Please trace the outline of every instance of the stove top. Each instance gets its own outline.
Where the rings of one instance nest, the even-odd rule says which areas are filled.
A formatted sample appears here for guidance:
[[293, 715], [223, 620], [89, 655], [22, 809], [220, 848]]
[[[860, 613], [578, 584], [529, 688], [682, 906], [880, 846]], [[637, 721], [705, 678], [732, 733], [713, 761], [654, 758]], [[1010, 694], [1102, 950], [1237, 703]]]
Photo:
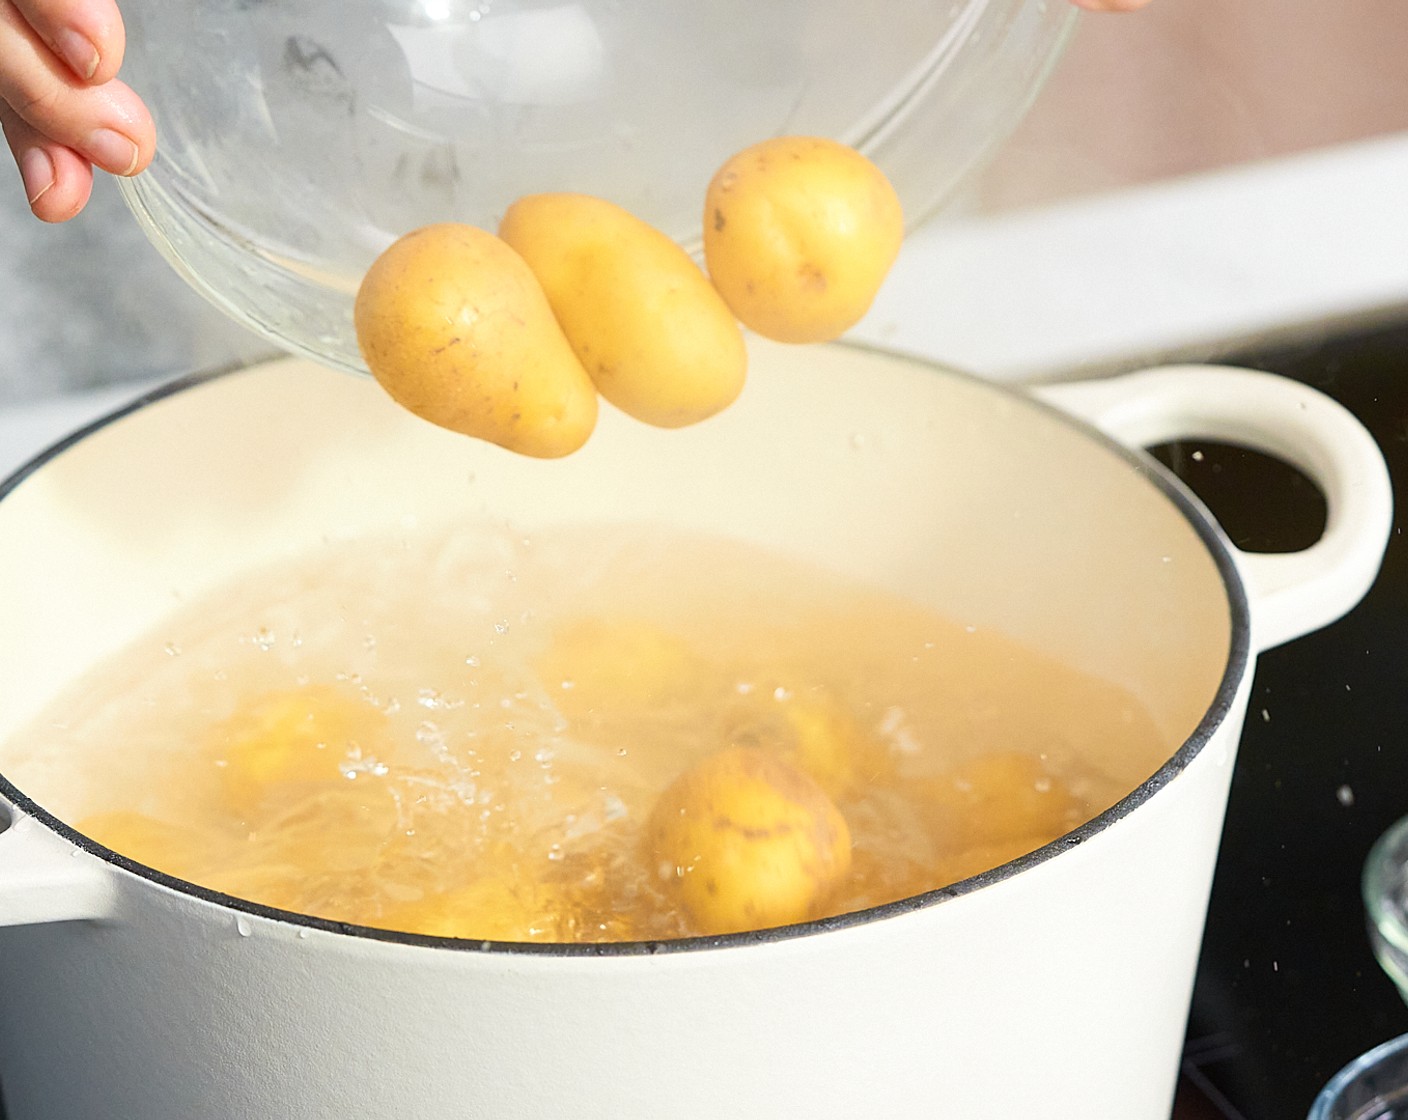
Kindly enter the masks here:
[[[1408, 809], [1408, 550], [1400, 509], [1380, 576], [1365, 600], [1341, 622], [1260, 656], [1231, 793], [1188, 1033], [1179, 1115], [1247, 1120], [1300, 1120], [1325, 1082], [1345, 1063], [1375, 1045], [1408, 1030], [1408, 1008], [1378, 967], [1368, 943], [1358, 885], [1363, 861], [1373, 841]], [[1369, 329], [1278, 349], [1227, 355], [1226, 361], [1296, 377], [1341, 401], [1372, 431], [1386, 456], [1397, 495], [1408, 495], [1408, 328], [1407, 324]], [[1297, 471], [1251, 452], [1192, 442], [1156, 451], [1206, 501], [1240, 548], [1271, 552], [1303, 547], [1318, 537], [1326, 515], [1319, 494]]]

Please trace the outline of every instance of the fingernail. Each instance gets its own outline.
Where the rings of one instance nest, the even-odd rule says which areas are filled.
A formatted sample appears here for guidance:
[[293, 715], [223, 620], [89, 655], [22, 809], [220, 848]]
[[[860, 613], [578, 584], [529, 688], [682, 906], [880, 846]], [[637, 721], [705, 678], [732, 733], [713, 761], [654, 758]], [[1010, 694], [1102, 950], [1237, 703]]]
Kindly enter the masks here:
[[58, 33], [55, 44], [63, 57], [72, 70], [86, 81], [92, 78], [101, 62], [98, 50], [85, 36], [71, 29], [66, 29]]
[[103, 128], [94, 131], [89, 135], [85, 150], [90, 159], [104, 170], [117, 175], [130, 175], [135, 171], [140, 157], [138, 146], [127, 137], [112, 129]]
[[31, 207], [54, 185], [55, 177], [54, 165], [46, 152], [39, 148], [30, 148], [21, 154], [19, 162], [20, 171], [28, 202]]

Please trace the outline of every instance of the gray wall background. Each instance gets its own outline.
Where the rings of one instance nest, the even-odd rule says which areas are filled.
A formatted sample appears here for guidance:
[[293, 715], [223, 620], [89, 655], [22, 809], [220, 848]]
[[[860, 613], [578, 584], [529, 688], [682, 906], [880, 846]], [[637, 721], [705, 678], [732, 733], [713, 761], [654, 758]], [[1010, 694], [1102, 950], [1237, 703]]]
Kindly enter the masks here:
[[3, 151], [4, 166], [0, 168], [0, 408], [87, 387], [160, 377], [251, 359], [270, 352], [267, 344], [214, 309], [184, 283], [146, 240], [109, 177], [99, 175], [89, 207], [76, 219], [58, 226], [41, 223], [30, 214], [17, 175]]

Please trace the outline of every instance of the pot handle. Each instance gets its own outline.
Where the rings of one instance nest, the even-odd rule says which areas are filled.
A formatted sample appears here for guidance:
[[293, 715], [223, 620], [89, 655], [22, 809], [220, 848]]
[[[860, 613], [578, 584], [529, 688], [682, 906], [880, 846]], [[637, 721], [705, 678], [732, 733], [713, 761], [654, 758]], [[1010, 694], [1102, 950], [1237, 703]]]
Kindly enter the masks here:
[[1324, 535], [1309, 548], [1292, 553], [1260, 554], [1231, 549], [1250, 600], [1252, 641], [1257, 650], [1270, 648], [1331, 623], [1351, 609], [1369, 589], [1377, 574], [1392, 526], [1392, 489], [1384, 458], [1372, 436], [1348, 410], [1324, 394], [1283, 376], [1237, 368], [1201, 365], [1171, 365], [1106, 379], [1033, 387], [1035, 396], [1089, 423], [1130, 447], [1145, 448], [1176, 439], [1205, 438], [1247, 447], [1281, 458], [1304, 472], [1322, 491], [1328, 508]]
[[112, 872], [98, 858], [71, 844], [0, 797], [0, 825], [8, 818], [8, 825], [0, 833], [0, 927], [107, 918], [115, 913], [116, 885]]

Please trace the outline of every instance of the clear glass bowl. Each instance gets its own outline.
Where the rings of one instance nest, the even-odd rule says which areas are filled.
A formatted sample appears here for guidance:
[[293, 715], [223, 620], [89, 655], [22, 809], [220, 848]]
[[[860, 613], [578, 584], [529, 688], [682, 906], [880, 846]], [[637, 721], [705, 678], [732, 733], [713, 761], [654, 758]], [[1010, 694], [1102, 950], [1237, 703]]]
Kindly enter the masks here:
[[1306, 1120], [1408, 1120], [1408, 1033], [1373, 1049], [1348, 1064], [1331, 1079], [1317, 1097]]
[[346, 369], [362, 370], [351, 322], [352, 297], [367, 266], [394, 237], [431, 221], [456, 220], [494, 229], [505, 207], [521, 194], [562, 189], [600, 195], [626, 207], [692, 249], [699, 237], [704, 189], [715, 168], [736, 150], [779, 133], [825, 135], [854, 145], [875, 160], [895, 182], [912, 223], [949, 195], [1020, 118], [1055, 59], [1073, 17], [1067, 0], [787, 0], [153, 0], [125, 0], [129, 44], [123, 75], [147, 100], [159, 127], [159, 153], [148, 172], [124, 184], [124, 194], [148, 236], [195, 288], [229, 314], [285, 348]]
[[1376, 842], [1366, 859], [1361, 882], [1370, 939], [1376, 957], [1386, 973], [1393, 979], [1404, 999], [1408, 1002], [1408, 816], [1387, 830]]

